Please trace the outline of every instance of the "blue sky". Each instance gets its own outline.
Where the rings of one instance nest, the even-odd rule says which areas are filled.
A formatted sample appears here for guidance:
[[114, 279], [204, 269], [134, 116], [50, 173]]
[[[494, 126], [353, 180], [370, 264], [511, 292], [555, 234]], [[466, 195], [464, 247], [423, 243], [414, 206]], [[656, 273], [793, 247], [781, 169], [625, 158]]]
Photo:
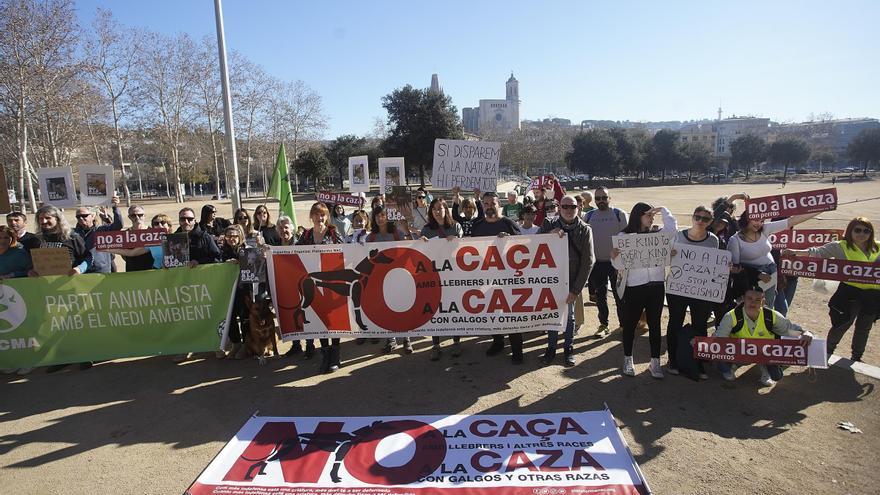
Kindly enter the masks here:
[[[228, 49], [237, 49], [281, 79], [304, 81], [322, 96], [329, 124], [325, 139], [348, 133], [363, 135], [371, 130], [375, 117], [385, 117], [380, 98], [405, 84], [427, 88], [432, 73], [438, 73], [444, 90], [458, 108], [477, 105], [480, 98], [504, 98], [504, 82], [512, 70], [520, 83], [523, 120], [549, 117], [646, 121], [714, 118], [720, 102], [725, 115], [758, 115], [781, 121], [803, 121], [810, 113], [831, 112], [836, 117], [880, 117], [880, 40], [875, 31], [880, 12], [879, 1], [700, 1], [605, 1], [448, 1], [440, 2], [223, 0]], [[121, 23], [167, 33], [188, 32], [196, 38], [214, 33], [213, 0], [77, 0], [82, 25], [88, 25], [97, 6], [110, 9]]]

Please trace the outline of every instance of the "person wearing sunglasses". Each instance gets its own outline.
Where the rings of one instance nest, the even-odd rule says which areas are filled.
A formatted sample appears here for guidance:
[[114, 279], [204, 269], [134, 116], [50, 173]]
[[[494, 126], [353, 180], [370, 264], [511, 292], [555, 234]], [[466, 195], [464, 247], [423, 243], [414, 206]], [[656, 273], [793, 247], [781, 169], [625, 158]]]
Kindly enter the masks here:
[[[669, 316], [666, 339], [667, 343], [667, 370], [670, 374], [679, 375], [677, 356], [678, 342], [687, 312], [690, 308], [691, 325], [694, 335], [707, 337], [708, 318], [714, 306], [712, 302], [699, 299], [672, 294], [667, 294], [666, 299], [668, 304]], [[677, 232], [673, 246], [690, 245], [708, 248], [719, 249], [719, 242], [718, 237], [708, 230], [714, 220], [712, 212], [707, 207], [700, 205], [694, 211], [692, 217], [692, 226]], [[700, 379], [708, 379], [701, 362], [698, 366]]]
[[[125, 272], [131, 272], [148, 270], [154, 268], [161, 268], [161, 246], [159, 246], [159, 266], [155, 266], [156, 260], [153, 255], [147, 247], [128, 249], [112, 249], [108, 251], [113, 254], [122, 256], [125, 262]], [[130, 231], [143, 230], [150, 228], [145, 218], [144, 209], [139, 205], [134, 204], [128, 208], [128, 216], [131, 223]]]
[[[610, 280], [611, 287], [617, 287], [617, 272], [611, 262], [612, 236], [616, 235], [627, 226], [627, 213], [615, 207], [611, 207], [610, 201], [611, 197], [607, 188], [599, 187], [593, 192], [597, 208], [586, 213], [585, 221], [592, 229], [595, 257], [595, 262], [590, 277], [589, 283], [590, 293], [595, 295], [596, 304], [598, 309], [599, 326], [594, 336], [601, 338], [609, 334], [609, 308], [607, 300], [607, 288]], [[623, 321], [620, 301], [616, 291], [612, 290], [619, 322]]]
[[[555, 234], [568, 239], [569, 262], [567, 267], [561, 267], [563, 276], [567, 275], [569, 282], [569, 290], [565, 302], [567, 306], [563, 348], [565, 367], [575, 366], [573, 347], [573, 338], [575, 326], [575, 302], [586, 284], [594, 262], [594, 255], [592, 233], [591, 229], [580, 217], [578, 213], [578, 206], [574, 198], [566, 195], [559, 203], [560, 215], [552, 220], [546, 220], [538, 233], [545, 234]], [[559, 331], [549, 331], [547, 349], [543, 357], [543, 363], [548, 366], [555, 360]], [[582, 310], [583, 303], [578, 309]]]
[[123, 229], [123, 218], [118, 208], [119, 198], [114, 194], [111, 200], [112, 204], [113, 220], [110, 224], [98, 223], [95, 211], [89, 207], [79, 207], [76, 211], [76, 217], [77, 221], [74, 231], [82, 237], [85, 243], [86, 249], [92, 253], [92, 262], [86, 273], [110, 273], [116, 271], [113, 260], [113, 254], [105, 251], [95, 251], [95, 233], [109, 231], [117, 231]]
[[413, 214], [413, 219], [410, 227], [416, 235], [420, 234], [425, 226], [430, 222], [432, 215], [429, 209], [428, 204], [427, 193], [423, 190], [417, 190], [415, 196], [415, 205], [412, 210]]
[[199, 264], [219, 263], [221, 255], [220, 250], [212, 235], [201, 228], [200, 224], [196, 223], [196, 217], [193, 208], [186, 207], [179, 211], [179, 227], [175, 233], [187, 233], [189, 237], [190, 261], [190, 266], [193, 267]]
[[[827, 335], [827, 351], [830, 357], [849, 328], [855, 324], [855, 328], [851, 344], [851, 361], [861, 361], [873, 325], [880, 315], [880, 285], [851, 282], [841, 282], [828, 303], [831, 326]], [[801, 250], [786, 249], [781, 252], [782, 256], [804, 256], [843, 259], [877, 264], [880, 247], [875, 237], [875, 230], [871, 221], [865, 217], [856, 217], [850, 221], [846, 228], [843, 240], [831, 242], [822, 246]]]
[[231, 223], [230, 221], [217, 215], [217, 210], [215, 206], [209, 204], [202, 207], [200, 218], [198, 222], [199, 228], [214, 237], [215, 242], [219, 242], [220, 238], [225, 230]]

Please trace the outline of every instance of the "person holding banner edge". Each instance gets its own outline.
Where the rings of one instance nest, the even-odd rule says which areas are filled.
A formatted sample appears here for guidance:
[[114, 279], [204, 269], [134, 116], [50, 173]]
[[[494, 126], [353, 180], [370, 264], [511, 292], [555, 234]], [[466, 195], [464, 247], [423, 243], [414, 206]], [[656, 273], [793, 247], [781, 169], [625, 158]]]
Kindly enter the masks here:
[[[561, 237], [568, 236], [568, 245], [569, 261], [567, 270], [562, 272], [569, 278], [569, 292], [566, 298], [567, 314], [563, 346], [565, 367], [575, 366], [573, 351], [573, 338], [575, 326], [575, 310], [574, 305], [587, 282], [594, 260], [592, 233], [591, 229], [579, 216], [577, 203], [573, 197], [565, 196], [560, 203], [561, 215], [552, 221], [545, 221], [539, 232], [543, 234], [557, 234]], [[555, 360], [559, 331], [549, 331], [546, 351], [542, 359], [545, 365], [551, 364]]]
[[[880, 285], [851, 282], [841, 282], [828, 303], [831, 325], [827, 337], [827, 354], [831, 355], [848, 329], [855, 323], [855, 327], [851, 345], [851, 361], [861, 361], [873, 325], [880, 314]], [[782, 256], [804, 256], [843, 259], [862, 262], [877, 263], [880, 252], [880, 244], [875, 240], [873, 224], [866, 217], [857, 217], [850, 221], [845, 230], [844, 239], [804, 250], [787, 249], [782, 251]]]
[[[661, 342], [661, 330], [660, 323], [665, 292], [665, 267], [637, 268], [626, 270], [617, 248], [611, 248], [611, 262], [618, 273], [616, 290], [620, 298], [623, 333], [624, 361], [622, 369], [624, 375], [636, 376], [632, 354], [636, 327], [644, 310], [649, 331], [651, 359], [648, 370], [653, 378], [662, 379], [664, 375], [660, 364]], [[676, 231], [677, 225], [673, 215], [664, 207], [656, 207], [640, 202], [633, 207], [627, 226], [621, 233], [628, 234], [644, 234], [651, 233], [656, 213], [662, 213], [664, 227], [660, 230], [671, 234]]]

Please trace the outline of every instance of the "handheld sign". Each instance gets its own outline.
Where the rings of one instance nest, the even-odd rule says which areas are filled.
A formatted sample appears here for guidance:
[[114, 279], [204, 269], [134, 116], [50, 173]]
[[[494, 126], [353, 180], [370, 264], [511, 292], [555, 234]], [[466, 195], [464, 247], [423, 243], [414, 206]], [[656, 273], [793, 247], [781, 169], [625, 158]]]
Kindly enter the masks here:
[[39, 248], [31, 249], [30, 252], [33, 264], [33, 268], [40, 276], [53, 275], [67, 275], [70, 271], [72, 266], [72, 262], [69, 249], [63, 247], [55, 248]]
[[71, 167], [50, 167], [37, 169], [39, 185], [43, 204], [52, 204], [57, 207], [72, 207], [77, 206], [77, 200], [72, 171]]
[[770, 339], [753, 339], [710, 337], [697, 336], [694, 341], [693, 358], [702, 360], [741, 364], [751, 363], [769, 365], [800, 366], [827, 368], [827, 361], [826, 340], [813, 338], [809, 346], [804, 340], [792, 338]]
[[263, 283], [267, 281], [266, 259], [259, 248], [249, 247], [241, 251], [239, 256], [240, 274], [239, 285], [250, 283]]
[[746, 209], [750, 219], [760, 220], [781, 217], [789, 217], [795, 215], [836, 210], [837, 203], [837, 194], [836, 187], [818, 190], [746, 199]]
[[432, 184], [434, 188], [450, 189], [457, 185], [464, 190], [478, 189], [482, 191], [496, 191], [500, 156], [500, 143], [457, 140], [435, 139], [432, 173]]
[[386, 210], [388, 220], [395, 221], [401, 221], [405, 220], [411, 223], [413, 220], [412, 197], [411, 191], [405, 186], [393, 186], [390, 193], [386, 198]]
[[370, 187], [369, 180], [369, 167], [368, 156], [364, 155], [365, 156], [359, 156], [349, 157], [349, 191], [354, 192], [369, 192]]
[[547, 175], [543, 175], [532, 179], [529, 185], [529, 190], [539, 190], [544, 189], [548, 186], [550, 181], [551, 181], [551, 177]]
[[844, 230], [836, 229], [813, 229], [791, 230], [792, 229], [774, 233], [768, 236], [773, 249], [805, 249], [811, 247], [821, 246], [831, 242], [839, 241], [844, 235]]
[[366, 200], [359, 196], [352, 195], [348, 193], [326, 192], [317, 192], [315, 195], [316, 201], [327, 203], [337, 204], [345, 206], [357, 207], [360, 208]]
[[95, 247], [97, 251], [106, 251], [112, 249], [132, 249], [150, 246], [158, 246], [162, 245], [163, 239], [166, 234], [164, 229], [154, 229], [95, 232]]
[[84, 206], [103, 205], [107, 205], [111, 204], [115, 186], [113, 172], [113, 168], [109, 166], [87, 165], [81, 165], [79, 169], [80, 197], [80, 204]]
[[669, 275], [666, 282], [666, 293], [702, 300], [722, 303], [725, 297], [728, 284], [731, 255], [730, 251], [685, 244], [674, 244], [675, 254], [671, 259]]
[[780, 272], [787, 276], [800, 276], [808, 278], [880, 285], [880, 264], [870, 262], [852, 261], [844, 259], [831, 259], [808, 257], [782, 257]]
[[393, 157], [391, 158], [379, 158], [379, 179], [380, 191], [386, 193], [390, 193], [392, 187], [404, 185], [404, 157]]
[[188, 264], [190, 260], [190, 256], [189, 235], [185, 232], [166, 235], [163, 242], [163, 267], [170, 268], [184, 266]]
[[620, 255], [625, 269], [658, 267], [670, 265], [671, 250], [673, 243], [674, 233], [662, 232], [643, 234], [620, 234], [612, 237], [612, 246], [620, 250]]

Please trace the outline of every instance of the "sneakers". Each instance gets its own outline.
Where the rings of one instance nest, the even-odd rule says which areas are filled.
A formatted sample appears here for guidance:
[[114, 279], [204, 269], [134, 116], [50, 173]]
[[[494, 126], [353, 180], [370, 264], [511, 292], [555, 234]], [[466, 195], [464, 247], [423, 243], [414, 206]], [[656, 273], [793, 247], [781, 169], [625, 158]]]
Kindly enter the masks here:
[[606, 324], [600, 324], [596, 332], [595, 331], [594, 337], [603, 337], [608, 335], [609, 333], [608, 325]]
[[708, 380], [709, 377], [707, 373], [703, 372], [700, 372], [698, 376], [700, 380]]
[[409, 339], [406, 339], [404, 343], [404, 352], [407, 354], [411, 354], [414, 352], [411, 343]]
[[762, 373], [759, 382], [762, 386], [766, 386], [767, 387], [772, 386], [776, 383], [770, 376], [766, 368], [762, 367]]
[[193, 354], [194, 353], [188, 353], [184, 354], [176, 355], [172, 358], [172, 362], [176, 363], [180, 363], [185, 361], [191, 358]]
[[391, 339], [387, 339], [385, 346], [383, 348], [383, 352], [386, 353], [390, 353], [394, 351], [396, 347], [396, 342], [394, 338], [389, 338]]
[[457, 357], [461, 356], [462, 352], [463, 351], [460, 343], [459, 342], [455, 342], [452, 347], [451, 354], [452, 357]]
[[629, 376], [635, 376], [635, 372], [633, 360], [632, 356], [625, 356], [623, 365], [622, 370], [623, 374]]
[[522, 354], [514, 354], [511, 359], [513, 364], [518, 365], [523, 363], [524, 359]]
[[571, 367], [575, 366], [575, 360], [573, 354], [573, 353], [568, 352], [570, 353], [565, 353], [564, 360], [565, 367]]
[[649, 365], [649, 371], [652, 377], [658, 379], [664, 379], [664, 374], [661, 367], [659, 358], [652, 358]]
[[431, 362], [432, 361], [437, 361], [441, 358], [442, 352], [439, 346], [434, 346], [432, 349], [430, 357]]

